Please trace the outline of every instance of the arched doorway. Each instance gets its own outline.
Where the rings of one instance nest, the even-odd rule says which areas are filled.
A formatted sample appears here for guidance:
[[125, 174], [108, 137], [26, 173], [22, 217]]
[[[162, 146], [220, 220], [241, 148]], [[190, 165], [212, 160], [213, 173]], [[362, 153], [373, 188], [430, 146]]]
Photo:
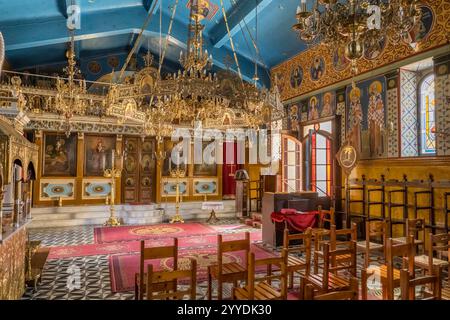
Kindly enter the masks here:
[[36, 173], [34, 165], [32, 162], [29, 162], [27, 169], [26, 174], [22, 182], [22, 192], [23, 210], [23, 214], [24, 218], [28, 219], [31, 218], [32, 197], [33, 187], [34, 182], [36, 179]]
[[317, 123], [312, 126], [304, 129], [304, 135], [302, 140], [303, 146], [303, 150], [304, 164], [303, 168], [304, 178], [304, 189], [318, 192], [319, 197], [331, 197], [333, 192], [333, 165], [334, 161], [333, 138], [331, 130], [331, 125], [329, 126], [325, 123]]
[[22, 218], [23, 208], [23, 197], [22, 193], [23, 187], [23, 167], [21, 159], [15, 159], [13, 163], [12, 169], [13, 195], [13, 225], [17, 225]]

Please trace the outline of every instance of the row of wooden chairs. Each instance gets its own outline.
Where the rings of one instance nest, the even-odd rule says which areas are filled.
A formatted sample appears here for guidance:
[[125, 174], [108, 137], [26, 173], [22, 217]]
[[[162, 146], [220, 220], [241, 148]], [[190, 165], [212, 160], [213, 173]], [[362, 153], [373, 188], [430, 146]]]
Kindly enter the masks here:
[[[355, 223], [351, 228], [338, 230], [332, 223], [328, 230], [323, 225], [316, 229], [310, 228], [300, 234], [292, 234], [286, 229], [284, 233], [283, 249], [280, 256], [256, 260], [255, 254], [250, 251], [250, 234], [246, 232], [244, 240], [223, 241], [222, 235], [218, 235], [218, 250], [217, 263], [208, 267], [208, 299], [212, 299], [212, 281], [218, 280], [218, 299], [222, 299], [223, 283], [233, 283], [233, 299], [252, 299], [261, 300], [286, 299], [288, 287], [293, 287], [295, 273], [300, 273], [300, 299], [324, 299], [341, 297], [346, 299], [355, 298], [351, 293], [358, 292], [358, 282], [356, 276], [357, 266], [356, 259], [358, 248], [366, 250], [365, 266], [361, 271], [362, 283], [362, 298], [367, 299], [367, 281], [370, 276], [379, 277], [383, 290], [383, 298], [392, 300], [394, 288], [402, 287], [402, 296], [407, 289], [408, 298], [412, 298], [412, 287], [428, 282], [432, 283], [435, 297], [440, 296], [440, 280], [442, 276], [443, 260], [432, 256], [414, 255], [417, 242], [411, 233], [405, 242], [387, 237], [386, 222], [381, 222], [381, 231], [366, 224], [367, 232], [366, 241], [357, 242]], [[188, 270], [178, 270], [178, 240], [175, 238], [172, 246], [148, 248], [141, 242], [140, 272], [136, 274], [135, 289], [136, 299], [176, 299], [188, 295], [191, 299], [195, 299], [197, 263], [192, 259]], [[429, 234], [428, 252], [448, 250], [448, 234], [438, 235]], [[145, 268], [146, 260], [172, 258], [173, 268], [161, 271], [155, 271], [152, 263]], [[376, 248], [383, 252], [384, 263], [375, 271], [367, 269], [370, 262], [371, 251]], [[245, 263], [236, 262], [224, 263], [224, 254], [235, 251], [244, 251]], [[177, 281], [184, 277], [190, 284], [189, 289], [182, 291], [178, 290]], [[404, 273], [405, 264], [400, 268], [395, 268], [394, 260], [399, 254], [408, 267]], [[413, 272], [417, 266], [427, 271], [427, 276], [417, 278]], [[375, 235], [382, 238], [382, 244], [372, 241]], [[279, 280], [278, 286], [271, 285], [274, 280]], [[312, 252], [312, 241], [318, 243]], [[322, 272], [318, 272], [319, 262], [322, 266]], [[245, 286], [241, 287], [238, 282], [245, 282]], [[261, 269], [267, 270], [264, 276]], [[313, 259], [314, 268], [310, 265]], [[342, 271], [347, 271], [343, 276]]]
[[[218, 300], [222, 299], [223, 283], [234, 283], [233, 298], [249, 300], [272, 300], [287, 299], [287, 273], [286, 269], [287, 261], [287, 254], [284, 250], [280, 257], [272, 257], [261, 259], [256, 259], [255, 254], [250, 251], [250, 233], [246, 232], [243, 240], [223, 241], [222, 235], [218, 235], [218, 251], [217, 264], [208, 266], [208, 299], [212, 299], [212, 280], [218, 280]], [[135, 299], [180, 299], [187, 296], [195, 300], [196, 290], [196, 282], [197, 264], [195, 259], [191, 259], [189, 270], [178, 270], [178, 241], [175, 237], [173, 245], [161, 247], [145, 247], [145, 242], [141, 241], [140, 271], [135, 276]], [[156, 271], [150, 262], [145, 269], [145, 264], [154, 259], [172, 258], [174, 268]], [[224, 254], [237, 251], [244, 251], [246, 259], [244, 265], [237, 262], [224, 263]], [[189, 284], [189, 289], [182, 291], [178, 290], [178, 282], [182, 278]], [[258, 276], [258, 268], [263, 267], [268, 271], [265, 276]], [[273, 280], [279, 280], [279, 286], [275, 287], [271, 285]], [[238, 286], [239, 281], [245, 281], [246, 285], [242, 287]], [[278, 268], [276, 274], [271, 271]]]
[[[413, 246], [414, 250], [417, 245], [425, 245], [425, 232], [420, 239], [417, 234], [424, 230], [423, 223], [419, 218], [407, 221], [409, 237], [393, 238], [388, 238], [388, 223], [384, 221], [366, 221], [366, 240], [356, 242], [356, 225], [352, 224], [352, 228], [339, 230], [333, 225], [327, 230], [323, 230], [319, 227], [315, 234], [316, 236], [314, 250], [314, 274], [310, 273], [311, 242], [314, 238], [314, 229], [308, 229], [305, 233], [297, 235], [290, 235], [286, 228], [284, 236], [284, 248], [290, 248], [290, 241], [301, 240], [304, 245], [295, 247], [303, 254], [307, 261], [288, 264], [289, 282], [289, 288], [293, 286], [293, 273], [303, 271], [300, 297], [312, 297], [308, 292], [312, 288], [322, 294], [337, 291], [346, 291], [351, 292], [356, 289], [350, 283], [355, 280], [356, 272], [356, 251], [350, 248], [338, 250], [336, 245], [350, 244], [354, 245], [365, 254], [365, 261], [363, 271], [363, 284], [367, 277], [366, 271], [371, 261], [371, 253], [375, 250], [381, 251], [386, 262], [379, 267], [378, 273], [383, 289], [383, 298], [392, 300], [394, 287], [416, 286], [425, 282], [441, 281], [443, 267], [447, 267], [449, 262], [432, 256], [436, 251], [443, 255], [448, 255], [449, 247], [448, 234], [434, 235], [430, 233], [427, 248], [428, 255], [412, 255], [411, 260], [413, 265], [412, 270], [416, 267], [424, 269], [429, 275], [424, 277], [416, 278], [409, 267], [407, 274], [401, 269], [393, 268], [392, 250], [397, 247], [393, 245]], [[335, 275], [338, 269], [347, 269], [352, 276], [345, 279]], [[319, 257], [325, 260], [321, 274], [318, 273]], [[437, 286], [433, 283], [434, 297], [439, 296]], [[348, 241], [337, 241], [339, 235], [347, 237]], [[381, 243], [372, 241], [373, 236], [381, 238]], [[363, 298], [367, 298], [367, 289], [363, 294]], [[324, 235], [328, 235], [328, 240], [323, 240]], [[401, 273], [406, 280], [401, 281]], [[387, 239], [391, 241], [387, 247]], [[295, 261], [289, 257], [287, 261]], [[377, 223], [374, 229], [373, 222]], [[388, 247], [391, 251], [386, 252]], [[329, 265], [332, 259], [332, 266]], [[286, 249], [291, 253], [291, 249]], [[330, 270], [335, 272], [330, 274]]]

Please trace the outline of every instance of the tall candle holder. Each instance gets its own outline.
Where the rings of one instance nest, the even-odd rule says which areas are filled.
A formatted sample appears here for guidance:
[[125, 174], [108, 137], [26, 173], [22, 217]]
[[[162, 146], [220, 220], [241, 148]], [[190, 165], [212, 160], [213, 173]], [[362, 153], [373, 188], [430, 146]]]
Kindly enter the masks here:
[[184, 223], [184, 219], [182, 217], [179, 212], [180, 206], [180, 200], [181, 198], [179, 185], [180, 183], [179, 179], [185, 177], [186, 173], [186, 171], [177, 167], [177, 168], [170, 171], [170, 175], [172, 178], [176, 178], [176, 202], [175, 204], [176, 212], [175, 214], [170, 221], [170, 223], [181, 222], [179, 223]]
[[115, 152], [113, 149], [112, 154], [112, 165], [111, 169], [105, 169], [104, 172], [104, 176], [105, 178], [109, 178], [112, 180], [110, 181], [111, 187], [111, 195], [109, 200], [110, 206], [110, 216], [108, 220], [106, 221], [104, 225], [107, 226], [111, 227], [120, 226], [121, 224], [118, 218], [116, 217], [115, 212], [115, 195], [116, 183], [116, 179], [121, 177], [122, 166], [121, 164], [119, 168], [115, 168], [114, 154]]

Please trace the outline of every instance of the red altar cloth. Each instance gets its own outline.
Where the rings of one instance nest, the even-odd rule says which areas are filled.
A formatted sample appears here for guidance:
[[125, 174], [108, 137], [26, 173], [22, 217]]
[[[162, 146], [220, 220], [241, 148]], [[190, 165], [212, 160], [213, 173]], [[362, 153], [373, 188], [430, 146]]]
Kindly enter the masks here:
[[286, 211], [283, 212], [272, 212], [271, 217], [272, 221], [281, 223], [286, 222], [289, 227], [297, 231], [304, 232], [307, 228], [316, 226], [318, 219], [319, 211], [300, 212], [302, 213], [290, 211], [286, 212]]

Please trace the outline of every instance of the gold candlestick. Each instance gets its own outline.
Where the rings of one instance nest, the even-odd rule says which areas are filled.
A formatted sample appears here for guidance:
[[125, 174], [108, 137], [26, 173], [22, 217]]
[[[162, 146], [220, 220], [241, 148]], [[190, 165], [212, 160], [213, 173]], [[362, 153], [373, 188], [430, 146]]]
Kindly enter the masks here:
[[180, 204], [180, 198], [179, 180], [180, 178], [184, 178], [186, 173], [185, 170], [181, 169], [180, 170], [177, 166], [177, 169], [171, 170], [170, 174], [172, 178], [176, 178], [176, 202], [175, 206], [176, 210], [176, 214], [172, 218], [169, 223], [181, 222], [179, 223], [184, 223], [184, 219], [182, 217], [179, 212]]
[[120, 226], [121, 224], [119, 220], [115, 215], [115, 193], [116, 179], [121, 177], [121, 168], [115, 168], [114, 165], [114, 157], [112, 157], [112, 168], [110, 169], [105, 169], [104, 172], [104, 177], [112, 179], [111, 180], [111, 195], [109, 200], [110, 206], [110, 215], [109, 219], [105, 222], [105, 226], [115, 227], [116, 226]]

